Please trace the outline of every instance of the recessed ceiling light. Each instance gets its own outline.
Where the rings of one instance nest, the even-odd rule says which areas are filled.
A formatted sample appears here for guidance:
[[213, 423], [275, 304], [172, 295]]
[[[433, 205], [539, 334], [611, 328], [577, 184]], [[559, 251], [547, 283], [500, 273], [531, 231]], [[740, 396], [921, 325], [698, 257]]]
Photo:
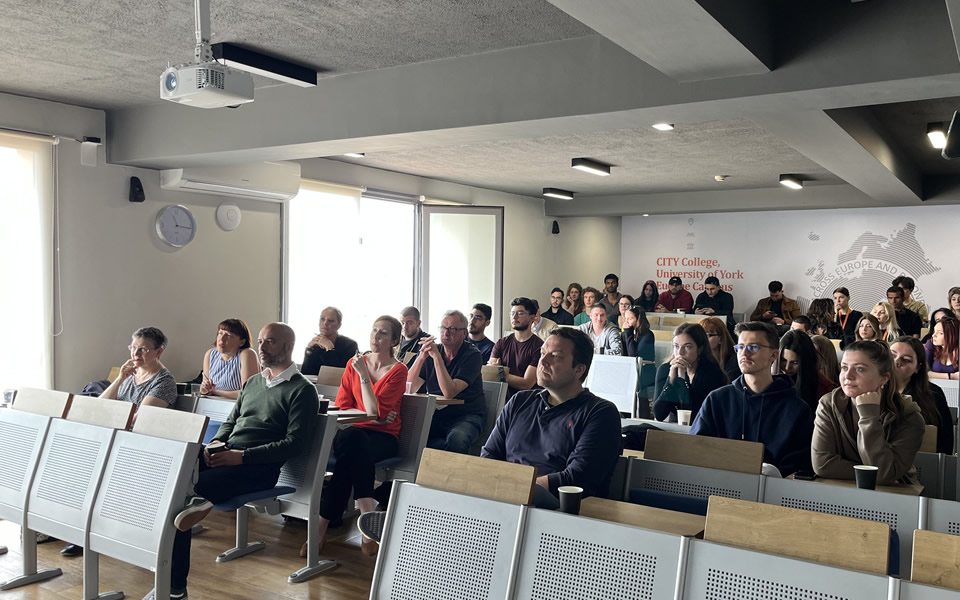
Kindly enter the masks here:
[[609, 176], [610, 174], [611, 166], [584, 158], [574, 158], [572, 161], [572, 168], [600, 176]]
[[723, 182], [730, 176], [726, 175], [715, 175], [714, 177], [715, 181], [719, 182]]
[[674, 124], [666, 123], [658, 123], [651, 126], [660, 131], [668, 131], [674, 129]]
[[649, 217], [649, 213], [643, 213], [642, 216], [645, 217]]
[[780, 183], [785, 186], [792, 189], [797, 190], [803, 189], [802, 188], [803, 183], [797, 176], [788, 174], [781, 174], [779, 178]]
[[574, 200], [574, 192], [560, 189], [558, 188], [547, 187], [543, 188], [542, 195], [547, 197], [564, 200]]
[[934, 123], [928, 123], [927, 130], [927, 135], [933, 148], [938, 149], [943, 149], [946, 144], [946, 127], [944, 123], [940, 122], [936, 122]]
[[343, 156], [354, 158], [365, 158], [365, 153], [347, 152], [349, 153], [344, 153]]

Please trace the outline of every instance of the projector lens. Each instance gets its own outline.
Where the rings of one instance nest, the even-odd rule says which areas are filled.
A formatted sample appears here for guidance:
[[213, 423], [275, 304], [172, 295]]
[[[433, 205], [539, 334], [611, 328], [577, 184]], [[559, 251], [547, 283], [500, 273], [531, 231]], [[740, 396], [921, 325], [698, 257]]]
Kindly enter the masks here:
[[177, 74], [174, 72], [168, 72], [164, 78], [164, 87], [168, 92], [172, 92], [176, 90], [178, 83]]

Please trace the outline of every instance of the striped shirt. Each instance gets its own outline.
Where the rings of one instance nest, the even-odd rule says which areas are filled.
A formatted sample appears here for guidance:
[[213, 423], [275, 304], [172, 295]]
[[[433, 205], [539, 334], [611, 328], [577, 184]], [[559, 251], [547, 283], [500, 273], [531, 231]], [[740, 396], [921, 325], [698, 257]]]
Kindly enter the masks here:
[[212, 348], [209, 357], [209, 377], [212, 381], [218, 390], [231, 391], [241, 389], [242, 385], [241, 376], [241, 366], [240, 355], [242, 350], [238, 351], [230, 360], [223, 360], [221, 355], [216, 348]]

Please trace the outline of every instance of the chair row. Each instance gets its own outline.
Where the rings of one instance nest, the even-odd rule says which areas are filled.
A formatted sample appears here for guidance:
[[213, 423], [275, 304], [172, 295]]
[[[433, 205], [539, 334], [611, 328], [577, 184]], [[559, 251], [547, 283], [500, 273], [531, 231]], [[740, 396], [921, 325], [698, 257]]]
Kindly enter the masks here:
[[669, 599], [687, 598], [710, 599], [770, 598], [811, 599], [844, 598], [851, 599], [904, 598], [916, 600], [955, 598], [957, 592], [876, 574], [820, 564], [759, 551], [499, 501], [454, 493], [409, 483], [394, 486], [369, 598], [405, 599], [450, 597], [478, 599], [522, 598]]

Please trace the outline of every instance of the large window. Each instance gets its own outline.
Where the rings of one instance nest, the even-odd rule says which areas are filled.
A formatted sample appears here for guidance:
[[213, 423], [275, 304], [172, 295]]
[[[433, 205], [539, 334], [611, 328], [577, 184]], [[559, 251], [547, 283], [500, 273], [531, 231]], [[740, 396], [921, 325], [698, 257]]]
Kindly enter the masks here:
[[362, 197], [359, 189], [342, 188], [305, 182], [299, 195], [290, 201], [288, 220], [289, 237], [287, 286], [286, 291], [287, 319], [298, 335], [293, 359], [300, 361], [307, 341], [317, 334], [320, 312], [327, 306], [335, 306], [343, 312], [343, 324], [340, 333], [356, 340], [361, 351], [369, 348], [369, 335], [374, 319], [384, 313], [397, 317], [402, 309], [415, 301], [416, 204]]
[[52, 245], [53, 197], [52, 150], [51, 143], [0, 133], [0, 257], [0, 329], [3, 333], [4, 343], [0, 344], [0, 390], [23, 387], [53, 387], [52, 351]]

